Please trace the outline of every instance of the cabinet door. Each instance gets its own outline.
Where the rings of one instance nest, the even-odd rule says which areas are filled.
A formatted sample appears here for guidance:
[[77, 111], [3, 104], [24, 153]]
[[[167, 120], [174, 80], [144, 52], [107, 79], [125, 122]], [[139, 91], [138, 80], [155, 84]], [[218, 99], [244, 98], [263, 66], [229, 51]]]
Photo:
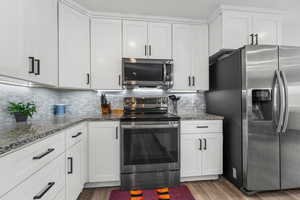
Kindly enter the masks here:
[[186, 134], [182, 133], [181, 136], [181, 177], [186, 177], [201, 176], [202, 174], [202, 156], [200, 148], [200, 143], [201, 135], [195, 134]]
[[91, 45], [92, 61], [91, 59], [92, 88], [97, 89], [121, 89], [121, 82], [122, 50], [122, 25], [120, 20], [93, 19], [91, 22], [91, 34], [92, 36], [91, 41]]
[[120, 159], [119, 148], [120, 150], [119, 143], [119, 123], [103, 122], [89, 123], [89, 182], [105, 182], [120, 181]]
[[225, 49], [236, 49], [248, 44], [250, 44], [251, 24], [251, 15], [247, 13], [233, 12], [227, 12], [229, 13], [224, 13], [223, 24], [223, 43], [222, 47]]
[[192, 66], [192, 52], [191, 48], [192, 44], [191, 37], [191, 29], [190, 25], [178, 24], [174, 24], [173, 27], [173, 48], [174, 70], [174, 84], [173, 89], [178, 90], [190, 90], [191, 88], [192, 71], [191, 73]]
[[148, 42], [147, 33], [147, 22], [137, 21], [129, 21], [125, 20], [124, 22], [123, 20], [123, 57], [130, 58], [146, 58], [148, 54], [147, 46]]
[[59, 62], [59, 86], [65, 88], [80, 88], [84, 89], [90, 87], [90, 58], [89, 17], [84, 15], [61, 3], [60, 6], [59, 33], [59, 52], [60, 57]]
[[87, 126], [85, 123], [82, 130], [81, 129], [83, 136], [82, 134], [81, 147], [81, 176], [82, 186], [84, 186], [84, 184], [88, 182], [88, 133]]
[[258, 34], [258, 44], [263, 45], [280, 45], [281, 41], [281, 23], [280, 19], [276, 16], [270, 15], [257, 14], [253, 16], [253, 33]]
[[66, 194], [67, 200], [76, 200], [79, 195], [81, 192], [82, 187], [81, 176], [81, 143], [78, 143], [67, 151], [66, 156]]
[[28, 21], [24, 16], [24, 6], [28, 3], [22, 0], [10, 0], [8, 1], [1, 1], [0, 6], [0, 24], [1, 28], [0, 35], [0, 49], [1, 53], [0, 56], [0, 75], [2, 75], [15, 78], [26, 79], [28, 78], [29, 66], [29, 60], [28, 55], [24, 55], [25, 47], [25, 39], [26, 37], [24, 28], [28, 25], [24, 23]]
[[193, 73], [192, 79], [192, 83], [193, 89], [205, 91], [209, 89], [209, 66], [208, 45], [208, 26], [206, 25], [197, 26], [195, 25], [196, 26], [191, 26], [193, 43], [192, 44], [192, 75]]
[[202, 136], [203, 145], [203, 149], [202, 154], [203, 154], [202, 161], [202, 165], [203, 175], [213, 175], [222, 174], [223, 162], [222, 151], [223, 147], [223, 143], [222, 134], [207, 134]]
[[[57, 86], [58, 82], [58, 31], [57, 18], [58, 14], [57, 5], [58, 7], [57, 0], [46, 0], [42, 1], [38, 0], [29, 0], [33, 2], [32, 3], [31, 8], [32, 8], [31, 13], [34, 13], [33, 22], [35, 25], [32, 29], [31, 38], [32, 36], [33, 43], [30, 45], [34, 52], [34, 57], [40, 62], [34, 64], [36, 65], [35, 74], [30, 75], [30, 80], [36, 82], [53, 86]], [[29, 11], [24, 14], [27, 15]]]
[[172, 28], [171, 24], [163, 23], [149, 23], [148, 26], [148, 45], [149, 57], [153, 59], [171, 59], [172, 57]]

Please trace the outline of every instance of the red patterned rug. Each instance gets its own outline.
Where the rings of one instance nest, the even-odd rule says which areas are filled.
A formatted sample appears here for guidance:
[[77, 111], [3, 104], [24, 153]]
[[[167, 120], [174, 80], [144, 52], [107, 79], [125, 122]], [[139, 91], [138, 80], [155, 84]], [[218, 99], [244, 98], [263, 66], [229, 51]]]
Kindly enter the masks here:
[[[169, 188], [170, 200], [195, 200], [190, 191], [185, 185], [177, 187], [171, 188]], [[113, 190], [110, 195], [110, 199], [108, 200], [130, 200], [131, 194], [127, 191]], [[157, 200], [157, 195], [156, 190], [144, 190], [144, 200]]]

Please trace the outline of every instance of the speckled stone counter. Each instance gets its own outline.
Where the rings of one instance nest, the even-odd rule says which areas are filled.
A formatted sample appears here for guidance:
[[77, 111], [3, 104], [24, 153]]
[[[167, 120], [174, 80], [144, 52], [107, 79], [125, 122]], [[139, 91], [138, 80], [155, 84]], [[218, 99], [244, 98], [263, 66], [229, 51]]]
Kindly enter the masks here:
[[205, 113], [197, 114], [191, 113], [193, 114], [179, 114], [179, 115], [181, 118], [181, 120], [223, 120], [224, 118], [225, 117], [209, 114]]
[[[15, 125], [11, 126], [4, 127], [0, 129], [0, 157], [8, 154], [18, 150], [21, 148], [31, 144], [67, 128], [85, 121], [119, 121], [122, 115], [98, 115], [94, 116], [90, 116], [70, 117], [59, 117], [51, 119], [44, 121], [34, 121], [26, 123], [16, 123]], [[185, 114], [183, 115], [179, 115], [181, 118], [181, 120], [223, 120], [223, 117], [207, 114]]]
[[7, 126], [0, 129], [0, 157], [17, 150], [20, 148], [28, 145], [56, 133], [57, 132], [67, 128], [85, 121], [116, 121], [120, 120], [121, 115], [98, 115], [94, 116], [69, 117], [59, 117], [47, 120], [48, 121], [34, 121], [26, 123], [17, 123], [12, 126]]

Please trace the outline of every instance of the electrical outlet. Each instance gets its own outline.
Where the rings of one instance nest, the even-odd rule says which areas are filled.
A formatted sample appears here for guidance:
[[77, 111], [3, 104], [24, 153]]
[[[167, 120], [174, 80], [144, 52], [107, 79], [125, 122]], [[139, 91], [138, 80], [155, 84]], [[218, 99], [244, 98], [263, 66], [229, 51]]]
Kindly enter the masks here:
[[234, 179], [237, 179], [237, 172], [236, 168], [232, 168], [232, 175]]

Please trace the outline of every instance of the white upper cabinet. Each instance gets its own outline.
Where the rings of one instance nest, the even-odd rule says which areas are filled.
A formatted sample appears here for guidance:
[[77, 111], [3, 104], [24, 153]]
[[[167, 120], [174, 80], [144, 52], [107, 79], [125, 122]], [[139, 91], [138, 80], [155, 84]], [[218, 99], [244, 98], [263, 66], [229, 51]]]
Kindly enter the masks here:
[[172, 57], [172, 29], [171, 24], [163, 23], [149, 23], [148, 26], [148, 54], [149, 58], [158, 59], [171, 59]]
[[57, 0], [46, 0], [42, 2], [37, 0], [29, 0], [25, 2], [20, 0], [12, 0], [10, 1], [2, 1], [0, 8], [1, 14], [0, 24], [2, 28], [0, 34], [0, 51], [2, 52], [0, 56], [0, 75], [8, 76], [9, 77], [55, 86], [57, 85], [58, 58], [57, 31]]
[[208, 61], [208, 29], [207, 25], [197, 25], [177, 24], [173, 24], [173, 48], [174, 70], [174, 83], [173, 90], [208, 90], [209, 81], [208, 72], [209, 74]]
[[171, 59], [172, 55], [172, 47], [171, 43], [172, 39], [172, 31], [171, 24], [163, 23], [150, 23], [142, 21], [133, 21], [123, 20], [123, 57], [132, 58], [142, 58], [165, 59]]
[[59, 32], [59, 87], [66, 88], [74, 88], [85, 89], [90, 88], [90, 32], [89, 17], [80, 13], [73, 9], [61, 3], [60, 5]]
[[121, 20], [97, 19], [92, 19], [91, 22], [91, 75], [92, 73], [91, 87], [94, 89], [121, 89], [121, 76], [122, 72], [121, 68], [122, 64], [122, 25]]
[[31, 44], [34, 48], [35, 66], [35, 73], [30, 76], [31, 81], [56, 86], [58, 85], [58, 40], [57, 9], [58, 4], [56, 0], [48, 0], [44, 1], [36, 0], [31, 0], [27, 2], [32, 2], [31, 6], [33, 9], [29, 12], [34, 13], [34, 15], [32, 20], [34, 25], [31, 30], [31, 35], [33, 43]]
[[23, 0], [11, 0], [9, 1], [2, 1], [0, 8], [0, 24], [1, 28], [0, 35], [0, 52], [1, 50], [0, 59], [0, 74], [6, 76], [18, 78], [25, 79], [28, 74], [29, 66], [25, 66], [25, 62], [29, 63], [29, 59], [24, 55], [25, 45], [25, 29], [24, 31], [25, 23], [26, 18], [23, 18], [23, 7], [25, 3]]
[[271, 45], [276, 44], [280, 45], [282, 36], [281, 37], [282, 32], [281, 28], [281, 17], [280, 17], [276, 15], [254, 14], [256, 15], [253, 15], [253, 31], [251, 32], [258, 34], [258, 44], [262, 44]]
[[[250, 44], [250, 38], [249, 34], [251, 31], [251, 19], [250, 15], [246, 13], [242, 13], [238, 14], [237, 13], [227, 12], [229, 13], [224, 13], [223, 21], [224, 25], [223, 30], [223, 34], [224, 38], [223, 43], [224, 47], [228, 48], [229, 49], [234, 49], [242, 47], [242, 46]], [[209, 39], [213, 40], [213, 37]]]
[[247, 10], [247, 8], [242, 9], [233, 7], [228, 8], [223, 6], [214, 15], [211, 19], [209, 25], [209, 40], [210, 56], [216, 53], [222, 49], [234, 49], [239, 48], [245, 45], [281, 45], [281, 38], [282, 14], [276, 11], [272, 12], [268, 11], [268, 12], [259, 11]]
[[148, 49], [147, 45], [148, 41], [147, 35], [147, 22], [139, 21], [130, 21], [124, 20], [123, 23], [123, 57], [130, 58], [146, 58]]

